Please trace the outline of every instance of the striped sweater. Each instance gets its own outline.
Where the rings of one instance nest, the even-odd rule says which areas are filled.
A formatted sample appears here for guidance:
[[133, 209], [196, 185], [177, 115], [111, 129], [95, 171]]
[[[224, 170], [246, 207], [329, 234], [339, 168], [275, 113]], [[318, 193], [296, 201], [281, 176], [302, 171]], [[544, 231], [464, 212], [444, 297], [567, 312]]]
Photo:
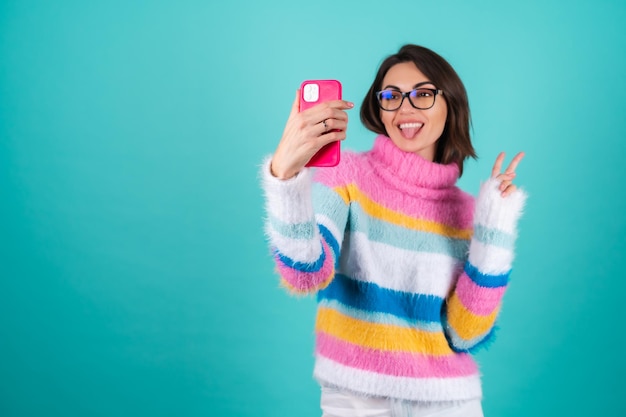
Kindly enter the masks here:
[[266, 229], [282, 284], [293, 293], [317, 293], [318, 305], [316, 322], [315, 377], [320, 383], [335, 386], [358, 394], [418, 401], [459, 401], [482, 397], [479, 372], [470, 352], [490, 339], [511, 269], [517, 224], [526, 196], [520, 189], [505, 198], [501, 197], [496, 179], [489, 179], [482, 186], [476, 200], [455, 186], [459, 173], [457, 164], [443, 165], [425, 160], [418, 155], [401, 151], [386, 136], [378, 136], [371, 151], [362, 153], [344, 152], [341, 163], [335, 168], [305, 169], [292, 179], [281, 181], [269, 174], [269, 158], [262, 169], [267, 212]]

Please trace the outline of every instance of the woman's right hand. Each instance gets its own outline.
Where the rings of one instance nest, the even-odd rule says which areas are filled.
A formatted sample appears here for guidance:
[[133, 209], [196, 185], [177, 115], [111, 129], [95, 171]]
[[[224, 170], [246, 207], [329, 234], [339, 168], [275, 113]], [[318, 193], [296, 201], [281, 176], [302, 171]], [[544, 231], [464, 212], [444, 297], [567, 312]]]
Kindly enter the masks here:
[[344, 100], [335, 100], [322, 103], [302, 112], [299, 112], [300, 90], [298, 90], [287, 122], [281, 139], [272, 159], [270, 167], [272, 175], [280, 179], [288, 179], [298, 174], [315, 154], [320, 149], [325, 145], [334, 141], [340, 141], [345, 139], [348, 120], [348, 116], [345, 110], [353, 108], [354, 104]]

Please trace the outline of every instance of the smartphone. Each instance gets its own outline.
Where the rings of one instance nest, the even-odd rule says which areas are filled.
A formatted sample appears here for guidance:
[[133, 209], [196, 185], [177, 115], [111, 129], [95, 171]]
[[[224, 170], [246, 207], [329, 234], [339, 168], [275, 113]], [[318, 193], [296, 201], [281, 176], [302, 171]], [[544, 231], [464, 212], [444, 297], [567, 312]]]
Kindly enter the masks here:
[[[300, 104], [299, 108], [300, 112], [323, 102], [333, 100], [337, 100], [342, 98], [342, 87], [340, 82], [336, 80], [306, 80], [301, 85]], [[321, 148], [310, 160], [306, 165], [308, 167], [330, 167], [338, 165], [340, 161], [340, 141], [334, 141]]]

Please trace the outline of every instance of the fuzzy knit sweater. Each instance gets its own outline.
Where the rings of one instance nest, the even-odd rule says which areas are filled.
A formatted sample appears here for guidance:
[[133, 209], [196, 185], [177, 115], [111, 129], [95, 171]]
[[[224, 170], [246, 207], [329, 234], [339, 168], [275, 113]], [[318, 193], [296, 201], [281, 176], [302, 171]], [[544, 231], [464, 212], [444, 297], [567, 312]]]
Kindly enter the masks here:
[[482, 397], [479, 370], [470, 352], [490, 339], [511, 271], [517, 224], [527, 195], [519, 189], [506, 198], [501, 197], [497, 180], [490, 179], [483, 183], [476, 200], [455, 186], [459, 173], [457, 164], [444, 165], [428, 161], [415, 154], [402, 152], [386, 136], [378, 136], [371, 151], [361, 153], [343, 152], [341, 164], [334, 168], [306, 169], [290, 180], [280, 180], [270, 175], [268, 158], [263, 166], [262, 179], [266, 200], [266, 230], [282, 283], [293, 293], [317, 293], [318, 305], [315, 329], [316, 336], [314, 377], [322, 384], [333, 386], [366, 396], [380, 396], [416, 401], [460, 401]]

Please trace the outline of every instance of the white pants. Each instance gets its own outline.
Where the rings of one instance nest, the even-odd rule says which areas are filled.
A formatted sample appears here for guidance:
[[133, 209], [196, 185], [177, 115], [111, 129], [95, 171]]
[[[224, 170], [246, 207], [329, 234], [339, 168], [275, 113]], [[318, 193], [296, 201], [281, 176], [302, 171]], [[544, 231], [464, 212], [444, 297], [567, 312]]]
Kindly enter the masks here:
[[424, 403], [394, 399], [361, 397], [332, 388], [322, 387], [321, 401], [322, 417], [436, 417], [484, 417], [480, 399], [463, 402], [447, 403]]

